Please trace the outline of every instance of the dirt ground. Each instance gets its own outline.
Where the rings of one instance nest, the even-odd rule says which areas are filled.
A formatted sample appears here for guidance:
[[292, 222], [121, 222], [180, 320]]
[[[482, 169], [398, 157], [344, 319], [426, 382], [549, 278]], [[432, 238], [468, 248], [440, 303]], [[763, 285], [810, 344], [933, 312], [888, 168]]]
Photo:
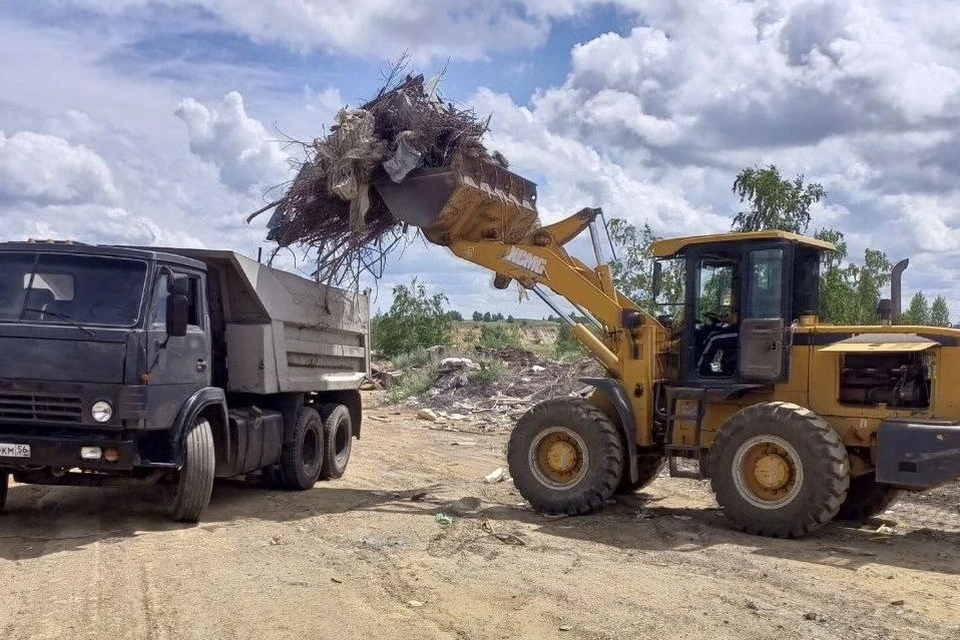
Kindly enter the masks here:
[[[862, 529], [833, 525], [808, 540], [788, 541], [757, 538], [730, 530], [703, 482], [664, 478], [591, 516], [553, 519], [528, 511], [509, 481], [487, 485], [484, 476], [504, 464], [505, 431], [482, 432], [466, 424], [451, 432], [389, 407], [369, 407], [364, 429], [345, 478], [302, 493], [270, 492], [236, 482], [219, 483], [204, 524], [182, 527], [165, 521], [150, 490], [106, 490], [11, 486], [8, 510], [0, 519], [0, 640], [54, 638], [261, 639], [284, 638], [472, 639], [501, 638], [805, 638], [840, 639], [960, 638], [960, 490], [955, 486], [905, 500]], [[452, 516], [452, 525], [438, 524], [437, 514]]]

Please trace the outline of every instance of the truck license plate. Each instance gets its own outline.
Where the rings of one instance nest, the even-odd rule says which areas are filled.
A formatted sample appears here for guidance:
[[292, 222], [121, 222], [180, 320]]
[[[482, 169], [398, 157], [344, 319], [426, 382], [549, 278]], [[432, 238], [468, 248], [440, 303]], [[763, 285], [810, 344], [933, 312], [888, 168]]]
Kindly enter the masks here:
[[30, 445], [4, 443], [0, 443], [0, 458], [4, 457], [13, 458], [30, 458], [31, 454], [31, 450]]

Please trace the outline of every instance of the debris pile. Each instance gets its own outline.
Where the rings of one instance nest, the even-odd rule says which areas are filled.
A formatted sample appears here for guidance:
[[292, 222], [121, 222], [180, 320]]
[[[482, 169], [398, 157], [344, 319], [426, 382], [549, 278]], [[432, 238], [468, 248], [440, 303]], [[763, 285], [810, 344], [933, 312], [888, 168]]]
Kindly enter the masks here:
[[[548, 398], [579, 394], [587, 390], [579, 378], [598, 374], [599, 365], [587, 359], [575, 364], [567, 364], [544, 358], [528, 350], [512, 347], [493, 349], [476, 347], [469, 357], [445, 357], [431, 364], [432, 382], [427, 390], [404, 400], [405, 405], [418, 409], [417, 419], [437, 424], [439, 428], [462, 422], [479, 423], [484, 430], [508, 427], [533, 405]], [[409, 372], [395, 371], [390, 376], [401, 377]]]
[[[394, 80], [403, 70], [403, 62], [397, 65], [375, 98], [358, 109], [341, 109], [329, 134], [302, 145], [306, 156], [298, 174], [282, 197], [249, 216], [248, 222], [261, 213], [274, 209], [268, 225], [268, 238], [284, 248], [297, 243], [317, 249], [318, 279], [335, 284], [355, 280], [363, 270], [378, 276], [382, 273], [384, 257], [405, 237], [404, 228], [393, 216], [373, 185], [379, 181], [401, 182], [415, 169], [450, 165], [455, 154], [491, 159], [481, 141], [490, 119], [479, 119], [472, 110], [459, 108], [443, 100], [437, 91], [439, 79], [425, 83], [423, 75], [407, 76], [399, 83]], [[507, 161], [495, 153], [493, 160], [504, 166]]]

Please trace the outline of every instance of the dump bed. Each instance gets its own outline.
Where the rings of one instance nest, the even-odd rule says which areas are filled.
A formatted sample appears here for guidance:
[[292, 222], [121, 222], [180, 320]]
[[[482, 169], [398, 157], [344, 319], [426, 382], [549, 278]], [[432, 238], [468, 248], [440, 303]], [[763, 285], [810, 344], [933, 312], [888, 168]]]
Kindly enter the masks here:
[[207, 267], [213, 342], [214, 376], [227, 378], [213, 381], [233, 392], [268, 394], [282, 392], [326, 391], [358, 388], [369, 371], [369, 297], [365, 294], [323, 285], [295, 274], [272, 268], [232, 251], [189, 249], [164, 249], [203, 262]]

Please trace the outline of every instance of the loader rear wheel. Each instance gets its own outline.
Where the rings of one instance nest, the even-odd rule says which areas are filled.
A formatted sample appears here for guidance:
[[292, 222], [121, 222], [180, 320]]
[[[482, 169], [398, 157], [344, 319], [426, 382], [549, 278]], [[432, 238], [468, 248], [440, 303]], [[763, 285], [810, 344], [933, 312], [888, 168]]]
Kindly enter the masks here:
[[284, 488], [292, 490], [306, 490], [312, 488], [318, 480], [323, 460], [324, 441], [322, 420], [318, 414], [312, 407], [302, 407], [297, 422], [288, 440], [284, 445], [281, 455], [279, 472]]
[[623, 476], [616, 492], [619, 494], [629, 494], [641, 489], [649, 484], [658, 477], [666, 462], [666, 457], [659, 453], [646, 453], [639, 453], [637, 457], [638, 473], [638, 478], [635, 482], [630, 480], [629, 468], [626, 464], [623, 472]]
[[587, 400], [576, 398], [559, 398], [546, 401], [534, 407], [521, 417], [513, 431], [508, 446], [508, 465], [516, 487], [533, 508], [544, 513], [573, 515], [590, 513], [611, 497], [620, 483], [624, 468], [624, 452], [617, 428], [608, 416]]
[[902, 491], [891, 486], [877, 483], [875, 479], [875, 475], [871, 473], [852, 479], [847, 495], [835, 519], [854, 522], [863, 522], [885, 511], [897, 501], [901, 495]]
[[353, 435], [352, 423], [350, 413], [347, 407], [341, 404], [327, 404], [320, 409], [320, 415], [323, 422], [324, 444], [324, 452], [320, 478], [325, 480], [341, 478], [345, 472], [351, 455]]
[[725, 514], [737, 528], [753, 534], [784, 538], [804, 536], [818, 529], [834, 518], [847, 495], [849, 483], [849, 464], [846, 450], [838, 435], [825, 420], [811, 411], [791, 403], [772, 402], [753, 405], [735, 414], [719, 432], [710, 450], [709, 459], [713, 492]]

